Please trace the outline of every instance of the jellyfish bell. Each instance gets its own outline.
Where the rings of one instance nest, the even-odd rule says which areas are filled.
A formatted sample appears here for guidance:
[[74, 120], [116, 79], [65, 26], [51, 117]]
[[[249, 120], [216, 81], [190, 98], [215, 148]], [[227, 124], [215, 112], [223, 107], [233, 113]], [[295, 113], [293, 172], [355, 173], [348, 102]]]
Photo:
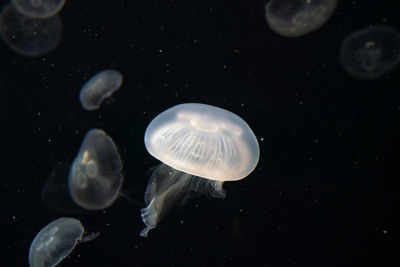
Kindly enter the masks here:
[[123, 75], [119, 71], [111, 69], [107, 69], [100, 72], [96, 74], [87, 81], [82, 87], [80, 91], [79, 96], [82, 107], [86, 110], [91, 111], [99, 109], [103, 101], [111, 97], [113, 93], [117, 91], [121, 87], [123, 80]]
[[272, 31], [282, 36], [289, 37], [298, 37], [309, 33], [321, 27], [332, 15], [337, 5], [338, 0], [271, 0], [266, 4], [265, 13], [267, 23]]
[[62, 35], [62, 22], [58, 13], [54, 16], [43, 19], [32, 18], [18, 12], [16, 8], [11, 4], [7, 4], [3, 8], [0, 14], [0, 36], [6, 46], [17, 54], [29, 57], [35, 57], [44, 55], [49, 53], [55, 49], [59, 43]]
[[397, 67], [400, 62], [400, 32], [396, 29], [387, 25], [373, 25], [353, 32], [346, 36], [341, 45], [340, 54], [340, 60], [345, 71], [351, 76], [362, 81], [371, 81], [383, 77]]
[[162, 162], [153, 172], [147, 187], [145, 195], [145, 200], [147, 207], [141, 210], [142, 218], [147, 227], [141, 231], [141, 236], [146, 236], [150, 230], [156, 227], [158, 222], [185, 192], [190, 191], [200, 192], [215, 198], [224, 198], [225, 194], [222, 186], [225, 181], [234, 181], [242, 179], [249, 175], [256, 167], [259, 157], [259, 149], [258, 142], [252, 130], [242, 118], [226, 110], [206, 104], [190, 103], [175, 106], [163, 112], [153, 119], [146, 130], [144, 140], [146, 148], [150, 154]]
[[247, 176], [256, 167], [259, 156], [259, 147], [255, 135], [245, 121], [238, 116], [226, 110], [216, 107], [203, 104], [192, 103], [178, 105], [158, 115], [147, 127], [145, 135], [145, 146], [150, 154], [164, 163], [178, 170], [192, 175], [219, 181], [230, 181], [239, 180]]
[[50, 266], [49, 267], [55, 266], [71, 253], [77, 244], [93, 240], [99, 236], [99, 232], [92, 234], [86, 234], [80, 221], [74, 218], [63, 217], [53, 221], [43, 228], [35, 237], [30, 245], [29, 254], [29, 265], [32, 267]]
[[119, 195], [121, 190], [123, 181], [122, 168], [122, 162], [117, 148], [111, 137], [106, 134], [102, 129], [92, 129], [86, 134], [79, 151], [70, 169], [68, 183], [70, 194], [73, 201], [81, 207], [90, 210], [99, 210], [104, 209], [112, 205]]

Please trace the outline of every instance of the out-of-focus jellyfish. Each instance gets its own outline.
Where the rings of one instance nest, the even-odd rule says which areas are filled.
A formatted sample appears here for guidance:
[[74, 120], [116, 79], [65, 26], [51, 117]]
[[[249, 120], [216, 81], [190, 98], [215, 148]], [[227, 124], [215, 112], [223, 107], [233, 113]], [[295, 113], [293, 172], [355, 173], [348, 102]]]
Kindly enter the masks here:
[[296, 37], [304, 35], [317, 29], [323, 25], [330, 17], [336, 8], [337, 0], [270, 0], [266, 6], [265, 10], [266, 20], [270, 28], [277, 34], [287, 37]]
[[43, 186], [41, 192], [41, 198], [44, 204], [50, 208], [59, 212], [63, 214], [72, 215], [77, 215], [82, 214], [87, 212], [87, 210], [77, 205], [72, 199], [69, 191], [68, 184], [68, 176], [71, 165], [71, 162], [58, 162], [51, 171], [49, 176], [46, 182]]
[[72, 165], [70, 170], [68, 183], [71, 196], [75, 203], [84, 208], [90, 210], [98, 210], [107, 208], [116, 200], [119, 195], [123, 181], [123, 177], [121, 173], [122, 169], [122, 162], [116, 146], [112, 139], [103, 130], [97, 129], [92, 129], [86, 134], [79, 151]]
[[153, 119], [146, 129], [145, 136], [145, 146], [150, 154], [163, 162], [154, 169], [145, 193], [145, 200], [147, 207], [141, 210], [142, 219], [147, 227], [141, 231], [140, 236], [146, 237], [151, 229], [155, 228], [160, 220], [184, 193], [191, 191], [203, 193], [215, 198], [222, 198], [226, 196], [221, 185], [226, 181], [234, 181], [242, 179], [249, 175], [257, 165], [259, 157], [259, 147], [256, 137], [245, 121], [238, 116], [224, 109], [204, 104], [191, 103], [177, 105], [163, 112]]
[[52, 222], [43, 228], [36, 236], [30, 245], [29, 254], [29, 265], [32, 267], [50, 267], [55, 266], [71, 253], [75, 246], [79, 243], [90, 241], [99, 236], [99, 233], [87, 235], [83, 237], [84, 233], [84, 229], [80, 221], [74, 218], [62, 217]]
[[26, 16], [33, 18], [37, 18], [41, 19], [50, 17], [55, 15], [61, 10], [65, 3], [65, 0], [12, 0], [12, 3], [18, 11]]
[[3, 11], [0, 15], [0, 34], [6, 46], [18, 54], [31, 57], [39, 56], [50, 53], [58, 44], [61, 38], [62, 32], [62, 23], [58, 15], [44, 19], [30, 18], [18, 12], [13, 5], [9, 4], [3, 8]]
[[365, 28], [352, 33], [347, 36], [342, 43], [340, 51], [340, 60], [346, 72], [353, 77], [365, 81], [373, 80], [381, 77], [393, 70], [400, 63], [400, 32], [390, 26], [382, 25], [377, 25]]
[[88, 80], [83, 86], [80, 91], [80, 96], [79, 96], [82, 107], [87, 110], [97, 110], [104, 99], [111, 96], [115, 91], [119, 89], [121, 85], [123, 80], [123, 76], [118, 70], [105, 70], [98, 73]]

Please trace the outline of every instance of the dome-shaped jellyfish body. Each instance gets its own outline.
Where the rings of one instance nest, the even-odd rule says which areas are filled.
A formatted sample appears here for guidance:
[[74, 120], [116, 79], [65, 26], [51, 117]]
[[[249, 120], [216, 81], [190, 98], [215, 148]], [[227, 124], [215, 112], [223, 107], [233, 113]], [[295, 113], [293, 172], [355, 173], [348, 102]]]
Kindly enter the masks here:
[[384, 25], [375, 25], [353, 32], [346, 37], [342, 43], [340, 53], [340, 59], [344, 69], [350, 75], [355, 78], [366, 81], [373, 80], [381, 77], [393, 70], [400, 62], [400, 33], [394, 28]]
[[21, 55], [31, 57], [39, 56], [50, 53], [58, 44], [61, 38], [62, 32], [62, 23], [60, 18], [58, 15], [44, 19], [30, 18], [18, 12], [14, 6], [9, 4], [4, 7], [0, 16], [0, 34], [4, 42], [8, 48]]
[[122, 84], [123, 78], [122, 74], [118, 71], [109, 69], [110, 70], [105, 70], [98, 73], [89, 79], [82, 87], [80, 91], [80, 96], [79, 96], [82, 107], [87, 110], [97, 110], [100, 106], [102, 102], [105, 98], [110, 97], [113, 93], [119, 89]]
[[51, 17], [57, 14], [63, 7], [65, 3], [65, 0], [12, 0], [12, 4], [15, 6], [18, 11], [28, 17], [41, 19]]
[[29, 253], [29, 265], [32, 267], [49, 267], [57, 265], [60, 262], [67, 256], [68, 256], [77, 244], [79, 242], [83, 242], [92, 240], [97, 237], [99, 233], [82, 238], [84, 233], [84, 229], [80, 221], [74, 218], [62, 217], [52, 222], [43, 228], [35, 237], [30, 246]]
[[327, 21], [335, 9], [337, 4], [337, 0], [270, 0], [266, 6], [265, 14], [268, 25], [277, 34], [287, 37], [296, 37], [304, 35], [317, 29]]
[[122, 162], [116, 146], [112, 139], [103, 130], [97, 129], [92, 129], [86, 134], [79, 151], [74, 161], [70, 170], [68, 183], [71, 196], [74, 201], [80, 206], [86, 209], [93, 210], [99, 210], [109, 207], [116, 199], [119, 195], [122, 186], [123, 178], [121, 173], [122, 169]]
[[145, 145], [149, 153], [162, 162], [153, 172], [145, 194], [145, 200], [147, 207], [141, 210], [142, 218], [147, 227], [140, 232], [141, 236], [146, 236], [151, 229], [155, 228], [162, 217], [184, 193], [190, 190], [208, 194], [213, 197], [225, 197], [222, 187], [223, 182], [243, 179], [254, 170], [258, 162], [259, 156], [259, 148], [257, 140], [253, 132], [243, 119], [228, 111], [220, 108], [204, 104], [190, 103], [175, 106], [163, 112], [153, 119], [146, 129], [145, 136]]

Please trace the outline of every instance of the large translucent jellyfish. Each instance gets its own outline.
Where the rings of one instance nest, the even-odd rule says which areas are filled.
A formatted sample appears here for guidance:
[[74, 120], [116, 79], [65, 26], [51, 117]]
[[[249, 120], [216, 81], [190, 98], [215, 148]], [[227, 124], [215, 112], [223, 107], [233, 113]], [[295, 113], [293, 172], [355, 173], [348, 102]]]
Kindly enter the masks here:
[[394, 28], [384, 25], [378, 25], [365, 28], [352, 33], [347, 36], [342, 43], [340, 53], [340, 60], [346, 72], [353, 77], [365, 81], [373, 80], [381, 77], [393, 70], [400, 62], [400, 33]]
[[56, 15], [52, 17], [44, 19], [30, 18], [18, 12], [13, 5], [9, 4], [4, 7], [2, 12], [0, 15], [0, 34], [6, 46], [18, 54], [31, 57], [39, 56], [50, 53], [58, 44], [61, 38], [62, 32], [62, 23], [60, 17]]
[[259, 147], [256, 137], [245, 121], [238, 116], [224, 109], [204, 104], [191, 103], [177, 105], [163, 112], [153, 119], [146, 129], [145, 136], [145, 146], [150, 154], [163, 162], [154, 169], [145, 193], [145, 200], [147, 207], [141, 210], [142, 219], [147, 227], [141, 231], [140, 236], [146, 237], [151, 229], [155, 228], [160, 220], [184, 193], [191, 191], [203, 193], [215, 198], [222, 198], [226, 196], [221, 185], [226, 181], [234, 181], [242, 179], [249, 175], [257, 165], [259, 158]]
[[95, 234], [83, 237], [84, 229], [80, 221], [74, 218], [62, 217], [52, 222], [43, 228], [35, 237], [30, 246], [29, 253], [29, 265], [32, 267], [50, 267], [55, 266], [68, 256], [77, 244], [95, 239], [99, 235], [99, 231]]
[[12, 0], [12, 4], [15, 6], [18, 11], [26, 16], [33, 18], [39, 18], [41, 19], [50, 17], [55, 15], [61, 10], [65, 3], [65, 0]]
[[75, 203], [84, 208], [90, 210], [100, 210], [109, 207], [118, 197], [122, 186], [123, 178], [121, 173], [122, 169], [122, 162], [116, 146], [112, 139], [101, 129], [92, 129], [86, 134], [79, 151], [72, 165], [70, 170], [68, 183], [71, 196]]
[[270, 28], [277, 34], [287, 37], [296, 37], [304, 35], [317, 29], [323, 25], [330, 17], [335, 9], [337, 4], [337, 0], [272, 0], [267, 3], [265, 12], [266, 20]]
[[113, 93], [119, 89], [122, 83], [123, 79], [122, 75], [118, 70], [105, 70], [98, 73], [88, 80], [83, 86], [80, 91], [80, 96], [79, 96], [82, 107], [87, 110], [97, 110], [100, 106], [102, 102], [105, 98], [110, 97]]

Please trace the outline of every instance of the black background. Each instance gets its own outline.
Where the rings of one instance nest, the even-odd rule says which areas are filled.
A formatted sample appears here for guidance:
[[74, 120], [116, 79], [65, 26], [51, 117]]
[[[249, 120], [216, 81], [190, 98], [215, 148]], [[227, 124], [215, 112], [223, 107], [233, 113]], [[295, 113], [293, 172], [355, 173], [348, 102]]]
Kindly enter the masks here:
[[[46, 56], [31, 58], [19, 56], [0, 43], [0, 142], [1, 148], [0, 201], [0, 266], [27, 266], [29, 246], [38, 231], [53, 220], [66, 215], [49, 209], [41, 200], [40, 191], [56, 162], [73, 160], [87, 131], [95, 127], [101, 128], [115, 140], [124, 164], [124, 190], [134, 201], [121, 198], [105, 211], [91, 212], [77, 216], [89, 232], [101, 231], [100, 237], [93, 241], [81, 244], [59, 266], [399, 266], [400, 233], [399, 206], [399, 148], [398, 144], [400, 115], [399, 67], [381, 79], [370, 82], [360, 82], [347, 75], [341, 67], [338, 57], [341, 42], [347, 34], [372, 24], [384, 23], [398, 28], [399, 1], [341, 1], [331, 19], [318, 30], [300, 38], [284, 38], [272, 32], [265, 21], [263, 1], [189, 0], [151, 1], [144, 0], [68, 1], [60, 13], [63, 24], [63, 37], [58, 47]], [[139, 210], [144, 206], [143, 197], [148, 177], [147, 171], [159, 163], [144, 150], [143, 137], [147, 125], [157, 114], [174, 105], [188, 102], [206, 103], [230, 110], [241, 117], [251, 126], [260, 144], [260, 160], [256, 170], [245, 179], [238, 182], [225, 183], [227, 197], [223, 200], [201, 197], [171, 211], [145, 239], [138, 234], [143, 227]], [[120, 90], [96, 112], [82, 110], [78, 97], [80, 87], [91, 76], [105, 68], [116, 68], [124, 74], [124, 82]]]

